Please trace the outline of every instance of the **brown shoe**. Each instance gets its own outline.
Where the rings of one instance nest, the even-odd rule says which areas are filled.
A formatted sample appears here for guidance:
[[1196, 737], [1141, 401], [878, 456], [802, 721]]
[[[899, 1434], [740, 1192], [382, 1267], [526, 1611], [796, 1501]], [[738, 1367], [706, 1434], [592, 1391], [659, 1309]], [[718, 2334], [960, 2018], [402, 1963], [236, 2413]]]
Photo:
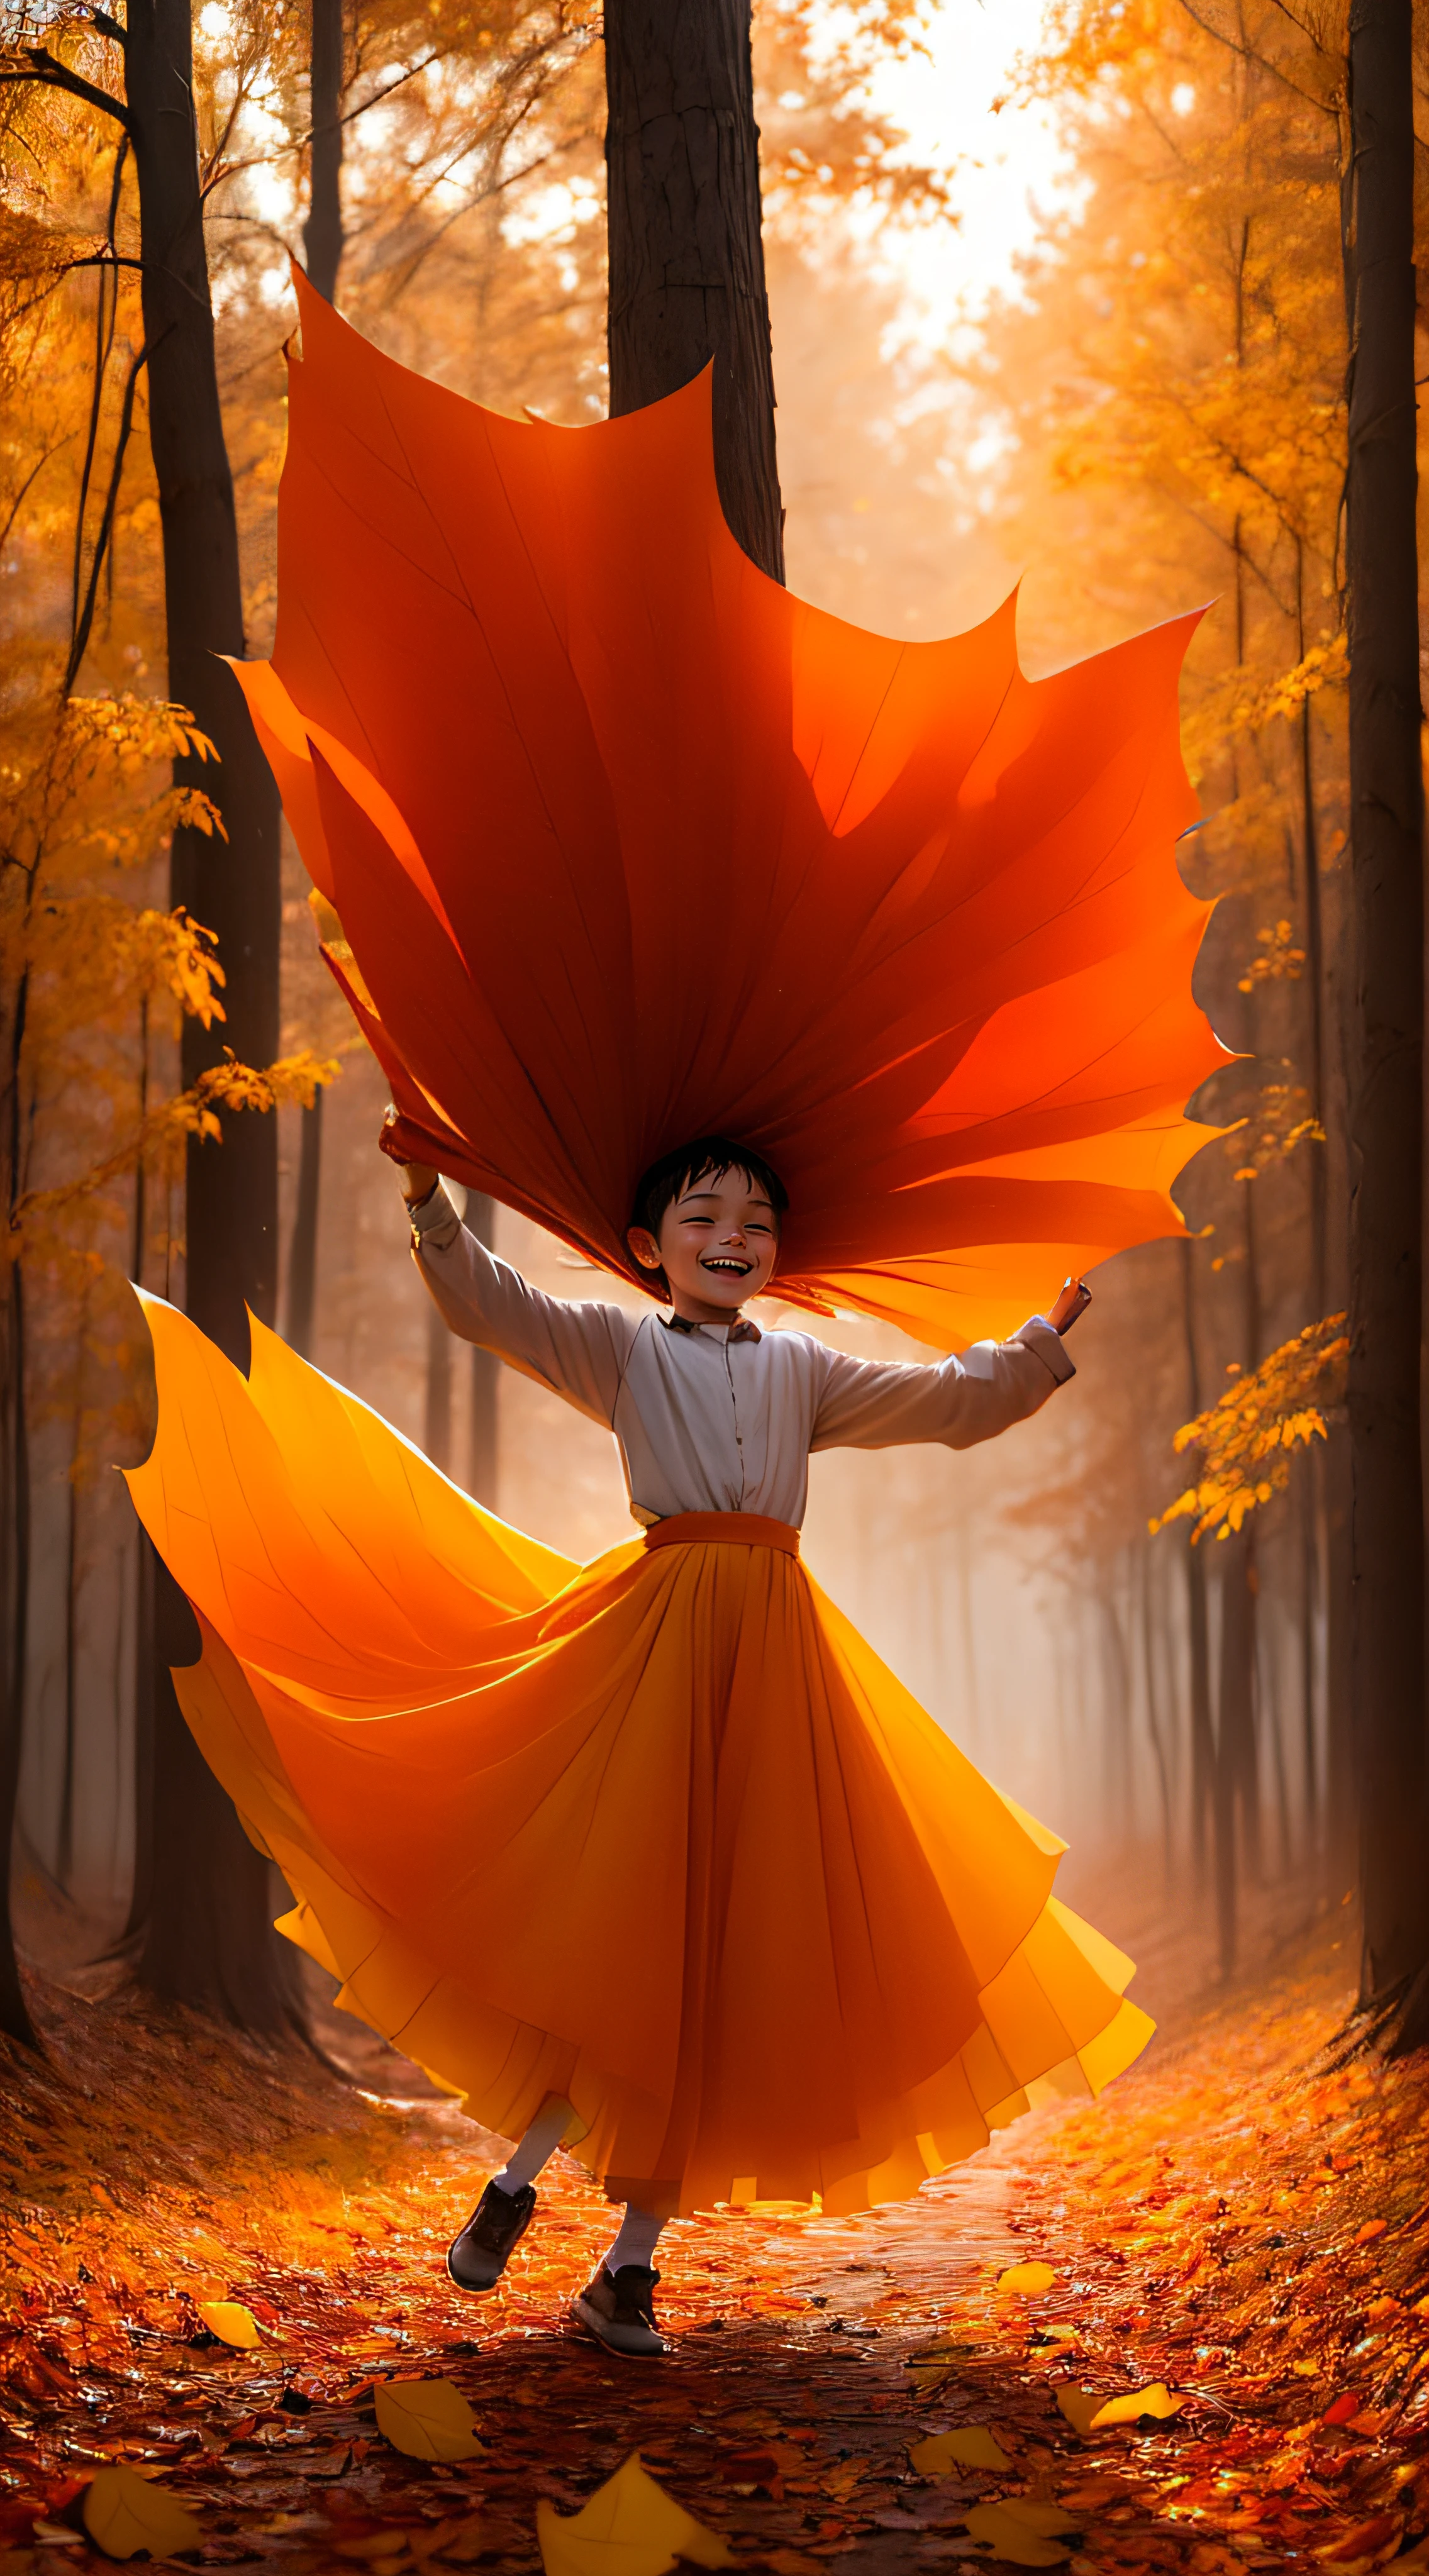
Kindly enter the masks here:
[[571, 2314], [609, 2350], [631, 2357], [664, 2357], [674, 2348], [659, 2332], [654, 2312], [653, 2295], [661, 2275], [651, 2267], [630, 2264], [621, 2266], [614, 2276], [603, 2265], [586, 2289], [572, 2301]]

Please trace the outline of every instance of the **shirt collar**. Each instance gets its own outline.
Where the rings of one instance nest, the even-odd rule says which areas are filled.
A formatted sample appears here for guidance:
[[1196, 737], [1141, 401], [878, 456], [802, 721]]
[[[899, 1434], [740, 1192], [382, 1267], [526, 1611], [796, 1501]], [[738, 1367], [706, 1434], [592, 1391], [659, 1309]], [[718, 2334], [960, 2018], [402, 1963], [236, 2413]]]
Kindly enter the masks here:
[[[688, 1336], [706, 1329], [716, 1332], [721, 1329], [716, 1326], [707, 1327], [673, 1312], [667, 1316], [662, 1315], [659, 1319], [667, 1331], [673, 1331]], [[728, 1342], [748, 1341], [757, 1343], [762, 1337], [760, 1328], [748, 1319], [741, 1317], [727, 1328], [726, 1338]]]

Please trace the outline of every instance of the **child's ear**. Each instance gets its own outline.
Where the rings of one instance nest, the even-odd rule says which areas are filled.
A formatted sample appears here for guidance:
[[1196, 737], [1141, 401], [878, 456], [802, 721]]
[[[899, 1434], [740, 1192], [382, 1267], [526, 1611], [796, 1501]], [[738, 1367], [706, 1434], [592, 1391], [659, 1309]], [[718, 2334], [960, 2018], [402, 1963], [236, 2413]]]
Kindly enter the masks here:
[[633, 1226], [627, 1230], [627, 1242], [635, 1259], [640, 1266], [649, 1270], [659, 1270], [663, 1265], [657, 1241], [647, 1228]]

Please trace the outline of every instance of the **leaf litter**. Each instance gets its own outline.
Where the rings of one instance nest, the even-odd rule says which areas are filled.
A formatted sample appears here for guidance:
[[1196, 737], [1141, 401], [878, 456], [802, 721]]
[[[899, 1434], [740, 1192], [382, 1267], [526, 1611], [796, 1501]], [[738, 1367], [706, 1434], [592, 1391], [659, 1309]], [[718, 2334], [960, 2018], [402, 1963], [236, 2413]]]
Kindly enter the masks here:
[[[675, 2225], [661, 2242], [662, 2308], [680, 2349], [658, 2369], [613, 2360], [567, 2325], [564, 2307], [610, 2239], [609, 2204], [565, 2157], [542, 2180], [540, 2214], [496, 2293], [470, 2300], [447, 2281], [441, 2257], [499, 2156], [498, 2144], [391, 2057], [400, 2095], [342, 2085], [313, 2055], [269, 2051], [122, 1993], [103, 2003], [37, 1990], [47, 2058], [9, 2057], [0, 2124], [0, 2576], [100, 2567], [140, 2549], [179, 2565], [267, 2565], [293, 2576], [415, 2576], [463, 2567], [637, 2576], [614, 2544], [672, 2548], [644, 2487], [736, 2563], [802, 2576], [846, 2557], [852, 2576], [984, 2558], [1090, 2576], [1301, 2568], [1310, 2576], [1429, 2575], [1429, 2064], [1328, 2066], [1344, 2003], [1327, 1960], [1310, 1957], [1297, 1978], [1217, 2007], [1095, 2104], [1040, 2112], [909, 2204], [840, 2221], [758, 2208]], [[611, 2519], [611, 2489], [635, 2490], [655, 2528]]]

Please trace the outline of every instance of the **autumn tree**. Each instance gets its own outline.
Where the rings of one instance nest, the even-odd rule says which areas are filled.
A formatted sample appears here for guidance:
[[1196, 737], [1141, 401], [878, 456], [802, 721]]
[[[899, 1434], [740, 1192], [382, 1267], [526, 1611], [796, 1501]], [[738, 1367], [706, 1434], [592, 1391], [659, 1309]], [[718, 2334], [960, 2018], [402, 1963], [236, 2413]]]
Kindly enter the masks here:
[[1356, 917], [1349, 1102], [1351, 1143], [1349, 1420], [1352, 1458], [1352, 1642], [1362, 1839], [1363, 2003], [1382, 2016], [1406, 2004], [1403, 2045], [1429, 2040], [1429, 1722], [1425, 1698], [1425, 1595], [1421, 1370], [1424, 967], [1423, 826], [1416, 507], [1414, 51], [1410, 0], [1350, 0], [1347, 59], [1344, 242], [1350, 352], [1346, 532], [1351, 840]]
[[775, 445], [773, 373], [763, 247], [758, 138], [754, 117], [749, 0], [606, 0], [605, 43], [608, 108], [606, 151], [609, 270], [608, 344], [611, 415], [638, 409], [687, 383], [712, 360], [715, 468], [725, 516], [747, 554], [777, 581], [784, 578], [783, 525]]

